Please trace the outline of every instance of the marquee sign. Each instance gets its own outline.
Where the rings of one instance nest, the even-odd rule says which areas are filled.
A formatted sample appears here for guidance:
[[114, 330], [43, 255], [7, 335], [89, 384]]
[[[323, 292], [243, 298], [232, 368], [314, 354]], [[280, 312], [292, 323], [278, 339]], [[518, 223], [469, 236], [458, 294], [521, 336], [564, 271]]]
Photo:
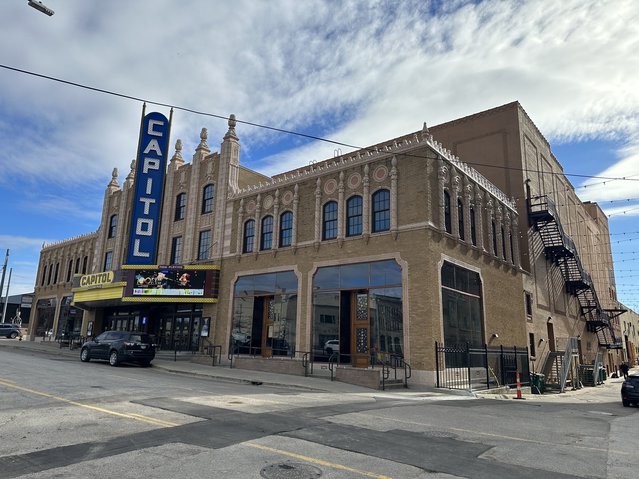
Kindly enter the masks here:
[[204, 296], [205, 288], [206, 271], [191, 270], [181, 270], [177, 271], [167, 269], [161, 270], [135, 270], [135, 282], [133, 286], [133, 296]]
[[165, 116], [157, 112], [152, 112], [143, 117], [142, 123], [139, 148], [136, 167], [133, 209], [127, 259], [127, 264], [146, 265], [154, 265], [155, 261], [159, 231], [164, 179], [166, 168], [168, 144], [170, 131], [170, 122]]
[[208, 303], [217, 302], [219, 290], [219, 267], [212, 265], [190, 265], [169, 267], [154, 265], [125, 265], [124, 270], [126, 278], [126, 285], [122, 302], [185, 302]]

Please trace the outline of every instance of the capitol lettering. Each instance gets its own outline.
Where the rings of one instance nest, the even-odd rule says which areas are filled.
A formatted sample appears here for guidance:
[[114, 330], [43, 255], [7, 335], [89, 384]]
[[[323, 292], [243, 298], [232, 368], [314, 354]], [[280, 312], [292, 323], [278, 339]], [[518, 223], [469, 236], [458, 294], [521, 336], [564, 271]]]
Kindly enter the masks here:
[[80, 280], [80, 287], [86, 288], [110, 283], [113, 281], [114, 275], [112, 271], [105, 272], [87, 275], [82, 276]]
[[166, 159], [164, 149], [168, 135], [168, 120], [162, 115], [158, 113], [151, 113], [144, 118], [145, 125], [142, 131], [136, 181], [134, 210], [128, 258], [128, 264], [150, 264], [154, 262], [159, 226], [162, 193]]

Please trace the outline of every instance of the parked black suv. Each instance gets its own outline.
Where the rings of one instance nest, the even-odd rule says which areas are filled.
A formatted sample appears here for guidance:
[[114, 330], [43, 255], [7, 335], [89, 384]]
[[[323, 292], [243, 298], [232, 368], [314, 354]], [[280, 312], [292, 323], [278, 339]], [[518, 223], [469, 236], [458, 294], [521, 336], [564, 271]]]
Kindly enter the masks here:
[[22, 334], [19, 326], [15, 324], [3, 323], [0, 326], [0, 337], [4, 337], [14, 339], [22, 336]]
[[151, 338], [148, 334], [139, 332], [107, 331], [92, 339], [84, 343], [81, 348], [80, 358], [82, 362], [87, 362], [92, 359], [99, 359], [108, 360], [111, 366], [117, 366], [122, 362], [135, 362], [147, 367], [155, 356], [155, 346], [152, 342]]
[[639, 376], [635, 375], [629, 375], [622, 384], [621, 389], [621, 397], [623, 406], [627, 407], [632, 404], [639, 405]]

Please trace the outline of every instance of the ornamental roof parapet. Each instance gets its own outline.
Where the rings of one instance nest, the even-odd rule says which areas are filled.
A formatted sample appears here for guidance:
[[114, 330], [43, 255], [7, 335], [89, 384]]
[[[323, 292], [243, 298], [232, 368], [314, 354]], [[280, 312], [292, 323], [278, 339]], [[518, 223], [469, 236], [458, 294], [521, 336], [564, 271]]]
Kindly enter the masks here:
[[92, 239], [97, 238], [97, 232], [92, 232], [94, 233], [89, 233], [81, 235], [76, 236], [62, 240], [55, 241], [47, 243], [43, 243], [42, 251], [63, 246], [66, 246], [75, 242], [85, 241]]
[[270, 181], [257, 183], [244, 188], [230, 195], [230, 200], [284, 186], [288, 186], [307, 179], [316, 178], [332, 172], [337, 172], [346, 168], [399, 154], [404, 154], [408, 151], [418, 147], [428, 146], [441, 158], [449, 163], [512, 210], [516, 211], [516, 203], [475, 169], [463, 162], [433, 138], [426, 128], [417, 132], [390, 140], [324, 161], [310, 164], [304, 167], [274, 176]]

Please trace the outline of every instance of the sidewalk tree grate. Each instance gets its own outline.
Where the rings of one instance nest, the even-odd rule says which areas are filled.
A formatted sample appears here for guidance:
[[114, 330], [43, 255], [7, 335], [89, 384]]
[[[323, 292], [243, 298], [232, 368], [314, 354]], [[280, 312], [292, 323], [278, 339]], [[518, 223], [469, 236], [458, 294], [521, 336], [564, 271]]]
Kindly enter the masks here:
[[316, 479], [322, 476], [322, 472], [319, 468], [303, 463], [288, 462], [272, 464], [263, 468], [260, 472], [261, 476], [266, 479]]

